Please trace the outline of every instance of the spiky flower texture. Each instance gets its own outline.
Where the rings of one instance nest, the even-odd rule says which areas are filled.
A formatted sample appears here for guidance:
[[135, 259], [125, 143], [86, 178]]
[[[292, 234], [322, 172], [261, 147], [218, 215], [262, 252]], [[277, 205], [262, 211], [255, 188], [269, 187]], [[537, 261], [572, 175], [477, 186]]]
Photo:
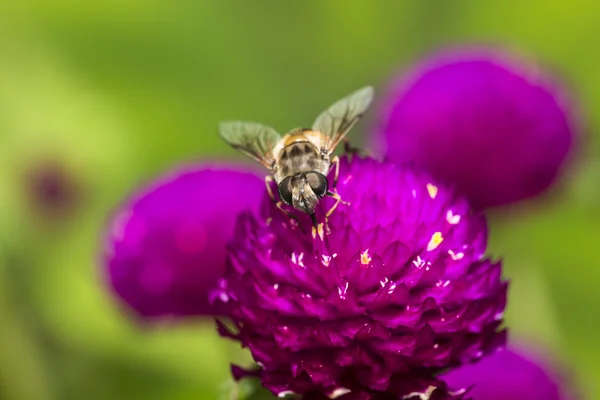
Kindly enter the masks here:
[[[235, 376], [258, 375], [264, 386], [278, 396], [291, 392], [303, 395], [316, 392], [328, 395], [345, 393], [352, 398], [372, 398], [382, 392], [399, 399], [428, 394], [432, 399], [461, 398], [466, 391], [448, 387], [435, 377], [445, 368], [474, 361], [504, 344], [505, 334], [501, 327], [506, 300], [507, 283], [501, 278], [501, 263], [485, 258], [487, 232], [485, 216], [471, 211], [467, 201], [449, 189], [439, 185], [424, 173], [409, 167], [378, 163], [373, 159], [342, 160], [338, 192], [347, 204], [340, 204], [329, 220], [331, 233], [320, 232], [315, 238], [310, 233], [311, 224], [308, 216], [295, 224], [265, 198], [262, 213], [241, 213], [229, 250], [226, 272], [213, 296], [214, 305], [234, 323], [231, 328], [219, 322], [220, 334], [236, 339], [250, 350], [260, 369], [251, 372], [234, 367]], [[320, 222], [335, 200], [326, 197], [316, 211]]]

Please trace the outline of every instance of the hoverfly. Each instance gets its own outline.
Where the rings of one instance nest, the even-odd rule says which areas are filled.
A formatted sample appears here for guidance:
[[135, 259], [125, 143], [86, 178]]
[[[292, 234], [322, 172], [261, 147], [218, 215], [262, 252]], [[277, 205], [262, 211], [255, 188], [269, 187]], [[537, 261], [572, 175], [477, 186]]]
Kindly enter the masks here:
[[[328, 232], [327, 219], [342, 200], [335, 189], [339, 175], [339, 157], [332, 155], [336, 148], [345, 137], [348, 132], [366, 112], [373, 98], [374, 92], [373, 88], [369, 86], [359, 90], [336, 102], [318, 116], [311, 128], [298, 128], [290, 131], [282, 137], [275, 129], [255, 122], [223, 122], [219, 124], [219, 135], [234, 148], [265, 166], [272, 173], [266, 176], [265, 181], [269, 196], [280, 210], [297, 221], [296, 217], [281, 207], [284, 203], [306, 214], [310, 215], [313, 223], [313, 238], [318, 230], [322, 234], [322, 225], [318, 225], [314, 213], [319, 200], [326, 196], [333, 197], [337, 201], [327, 212], [325, 218], [325, 227]], [[333, 191], [329, 190], [328, 174], [332, 167], [336, 168], [332, 187]], [[277, 183], [280, 202], [276, 200], [270, 185], [273, 180]]]

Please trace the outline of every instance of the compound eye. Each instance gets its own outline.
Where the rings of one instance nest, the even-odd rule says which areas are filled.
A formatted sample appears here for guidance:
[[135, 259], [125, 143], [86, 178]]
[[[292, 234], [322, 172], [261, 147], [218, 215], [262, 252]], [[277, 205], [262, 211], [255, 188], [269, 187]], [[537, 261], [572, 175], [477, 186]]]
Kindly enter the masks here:
[[306, 178], [308, 183], [315, 194], [319, 198], [324, 197], [328, 190], [328, 183], [327, 179], [324, 175], [320, 173], [315, 171], [311, 171], [306, 174]]
[[278, 190], [280, 198], [288, 205], [292, 205], [292, 193], [291, 180], [291, 176], [288, 176], [281, 181], [278, 186]]

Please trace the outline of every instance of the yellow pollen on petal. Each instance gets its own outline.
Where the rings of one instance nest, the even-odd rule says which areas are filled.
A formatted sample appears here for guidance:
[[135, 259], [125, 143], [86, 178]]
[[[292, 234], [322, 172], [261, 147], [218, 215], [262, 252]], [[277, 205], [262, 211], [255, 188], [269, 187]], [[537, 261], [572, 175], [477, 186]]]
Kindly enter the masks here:
[[429, 183], [428, 185], [427, 183], [427, 190], [429, 194], [429, 196], [433, 199], [435, 199], [437, 195], [438, 191], [438, 187], [434, 185]]
[[361, 255], [361, 264], [364, 265], [369, 265], [371, 261], [371, 258], [369, 254], [368, 249], [366, 249]]
[[443, 239], [441, 232], [435, 232], [432, 236], [427, 246], [427, 251], [431, 251], [438, 247], [441, 243], [442, 243]]

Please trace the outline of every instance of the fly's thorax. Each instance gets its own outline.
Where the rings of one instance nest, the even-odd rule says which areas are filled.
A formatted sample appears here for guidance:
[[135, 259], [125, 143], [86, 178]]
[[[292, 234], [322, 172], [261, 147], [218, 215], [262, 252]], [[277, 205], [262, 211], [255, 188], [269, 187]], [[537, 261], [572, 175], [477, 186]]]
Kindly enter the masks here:
[[314, 144], [307, 140], [297, 140], [282, 148], [278, 155], [276, 162], [276, 166], [275, 179], [278, 183], [286, 177], [293, 175], [299, 172], [308, 171], [317, 171], [326, 176], [329, 169], [329, 160], [322, 157], [319, 149]]

